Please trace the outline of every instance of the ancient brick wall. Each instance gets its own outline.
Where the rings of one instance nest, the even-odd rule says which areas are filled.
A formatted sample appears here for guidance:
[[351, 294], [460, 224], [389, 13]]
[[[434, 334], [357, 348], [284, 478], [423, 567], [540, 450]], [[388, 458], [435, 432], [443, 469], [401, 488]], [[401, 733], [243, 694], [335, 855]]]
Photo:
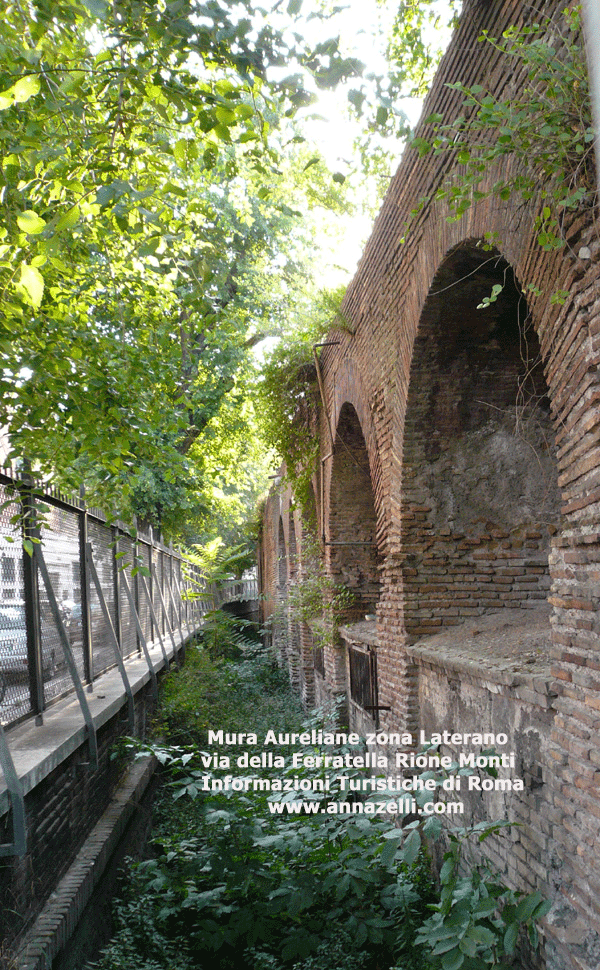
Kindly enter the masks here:
[[[382, 724], [387, 730], [433, 728], [457, 717], [460, 731], [488, 730], [505, 724], [526, 776], [527, 790], [495, 807], [523, 824], [511, 840], [489, 841], [489, 852], [511, 880], [523, 888], [539, 887], [554, 903], [544, 927], [547, 970], [596, 970], [600, 962], [599, 730], [600, 726], [600, 381], [600, 254], [597, 213], [588, 209], [564, 225], [568, 245], [559, 252], [544, 252], [534, 241], [539, 199], [524, 205], [489, 197], [473, 205], [459, 221], [449, 221], [442, 203], [429, 203], [411, 215], [422, 197], [433, 197], [453, 168], [450, 154], [426, 157], [407, 152], [391, 185], [342, 308], [350, 330], [335, 331], [320, 357], [327, 413], [321, 413], [321, 462], [315, 480], [323, 555], [332, 575], [361, 590], [361, 605], [376, 603], [378, 690]], [[449, 122], [460, 113], [462, 98], [447, 82], [479, 83], [500, 96], [519, 90], [519, 73], [507, 72], [502, 53], [477, 41], [483, 29], [496, 36], [510, 25], [537, 20], [539, 4], [471, 0], [427, 98], [423, 118], [438, 112]], [[344, 647], [332, 645], [325, 653], [325, 678], [319, 694], [340, 690]], [[353, 549], [340, 556], [335, 538], [376, 543], [370, 561]], [[518, 160], [507, 156], [501, 168], [485, 174], [489, 187], [506, 171], [518, 172]], [[498, 281], [504, 285], [498, 301], [482, 310], [477, 307]], [[559, 16], [563, 5], [552, 0], [541, 5], [543, 14]], [[347, 450], [361, 455], [362, 490]], [[488, 232], [496, 233], [494, 251], [481, 247]], [[466, 658], [461, 652], [461, 635], [475, 651]], [[568, 294], [562, 306], [550, 298], [560, 289]], [[265, 558], [274, 556], [266, 531]]]

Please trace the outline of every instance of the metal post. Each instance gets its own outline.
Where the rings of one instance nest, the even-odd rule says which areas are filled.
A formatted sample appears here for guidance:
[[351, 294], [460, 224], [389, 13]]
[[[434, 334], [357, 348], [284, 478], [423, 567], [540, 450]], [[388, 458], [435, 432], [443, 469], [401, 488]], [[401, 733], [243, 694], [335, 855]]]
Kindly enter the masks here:
[[125, 573], [122, 571], [120, 575], [121, 584], [124, 590], [135, 622], [137, 633], [141, 643], [151, 677], [153, 686], [153, 691], [155, 698], [158, 698], [158, 685], [156, 673], [150, 657], [145, 636], [141, 628], [138, 615], [136, 611], [134, 600]]
[[[188, 605], [189, 601], [187, 599], [185, 602], [185, 607], [183, 611], [183, 618], [184, 618], [188, 633], [188, 638], [191, 639], [192, 635], [189, 618], [189, 614]], [[175, 581], [177, 588], [179, 597], [181, 602], [183, 603], [183, 599], [180, 584], [176, 577]]]
[[[94, 676], [92, 646], [92, 631], [90, 601], [89, 573], [86, 552], [88, 541], [88, 519], [86, 507], [84, 503], [79, 513], [79, 555], [80, 577], [80, 596], [82, 631], [82, 641], [85, 675], [89, 683], [89, 690], [93, 691], [93, 680]], [[83, 488], [80, 493], [83, 501]]]
[[118, 641], [102, 588], [93, 559], [92, 545], [87, 543], [85, 553], [85, 557], [89, 573], [93, 581], [107, 628], [109, 632], [115, 655], [115, 659], [124, 685], [128, 703], [129, 732], [134, 733], [135, 725], [135, 714], [133, 694]]
[[38, 539], [35, 502], [32, 479], [26, 474], [21, 491], [23, 550], [23, 570], [29, 681], [31, 710], [36, 714], [36, 723], [40, 726], [43, 722], [43, 712], [45, 707], [42, 662], [40, 613], [39, 594], [36, 569], [33, 552]]
[[4, 731], [2, 724], [0, 722], [0, 763], [11, 799], [12, 811], [13, 839], [12, 843], [0, 845], [0, 857], [11, 856], [24, 856], [26, 851], [26, 823], [23, 787], [17, 774]]
[[44, 584], [54, 622], [60, 638], [64, 656], [78, 699], [88, 731], [88, 737], [90, 764], [94, 767], [98, 767], [98, 752], [96, 730], [86, 696], [74, 658], [66, 629], [58, 605], [44, 559], [40, 544], [35, 544], [34, 549], [34, 555], [36, 566]]
[[[168, 626], [168, 630], [173, 646], [173, 655], [178, 666], [180, 666], [180, 661], [178, 656], [177, 649], [173, 632], [171, 625], [167, 619]], [[147, 586], [145, 586], [146, 592], [153, 617], [155, 618], [154, 609]], [[159, 585], [158, 587], [159, 595], [163, 610], [165, 610], [165, 603], [162, 592]], [[143, 576], [144, 583], [145, 584], [145, 580]], [[162, 645], [162, 638], [161, 640], [161, 647]]]
[[152, 530], [150, 526], [150, 541], [148, 544], [148, 567], [149, 571], [148, 582], [148, 587], [150, 596], [150, 600], [153, 604], [154, 592], [153, 560]]
[[[142, 586], [142, 591], [145, 595], [148, 602], [148, 606], [150, 610], [150, 614], [155, 622], [157, 616], [154, 612], [154, 605], [150, 596], [150, 592], [145, 576], [140, 575], [140, 578]], [[162, 636], [158, 633], [158, 639], [166, 665], [169, 666], [169, 660]], [[179, 666], [179, 660], [177, 660], [177, 651], [175, 648], [175, 640], [169, 624], [169, 632], [171, 635], [171, 639], [173, 642], [173, 656], [177, 662], [177, 666]]]
[[[132, 537], [132, 569], [136, 572], [132, 577], [133, 585], [133, 592], [136, 614], [140, 616], [140, 601], [139, 578], [139, 546], [137, 536], [137, 519], [134, 519], [134, 537]], [[137, 638], [137, 647], [138, 653], [141, 652], [141, 646], [139, 636]]]
[[119, 534], [116, 528], [112, 526], [111, 533], [113, 538], [112, 545], [113, 554], [112, 555], [114, 592], [115, 616], [115, 633], [122, 654], [123, 652], [122, 622], [121, 613], [122, 605], [119, 578], [119, 561], [118, 557], [119, 547]]

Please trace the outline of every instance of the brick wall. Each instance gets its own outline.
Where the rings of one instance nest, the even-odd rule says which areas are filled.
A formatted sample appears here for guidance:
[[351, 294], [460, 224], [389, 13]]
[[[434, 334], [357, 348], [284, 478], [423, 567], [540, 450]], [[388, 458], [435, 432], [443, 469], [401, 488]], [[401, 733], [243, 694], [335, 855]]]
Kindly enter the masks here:
[[[328, 415], [321, 413], [321, 461], [316, 471], [317, 518], [324, 541], [364, 529], [377, 545], [372, 567], [365, 569], [355, 550], [340, 561], [326, 545], [322, 553], [333, 575], [366, 583], [366, 601], [378, 590], [377, 614], [379, 703], [391, 709], [381, 714], [383, 730], [443, 727], [452, 710], [462, 731], [483, 730], [493, 722], [510, 731], [520, 762], [535, 766], [524, 792], [498, 808], [525, 824], [513, 841], [488, 841], [488, 850], [517, 886], [538, 886], [554, 903], [545, 925], [545, 959], [548, 970], [595, 970], [600, 964], [600, 797], [600, 592], [600, 248], [596, 214], [588, 210], [565, 224], [567, 247], [559, 252], [543, 252], [535, 242], [536, 199], [525, 206], [488, 198], [472, 206], [460, 221], [448, 221], [442, 203], [425, 205], [416, 216], [409, 215], [422, 197], [435, 195], [453, 165], [449, 154], [422, 159], [409, 151], [395, 174], [342, 307], [350, 329], [331, 333], [338, 346], [323, 347], [320, 358]], [[460, 113], [462, 97], [447, 82], [479, 83], [502, 95], [519, 90], [519, 72], [507, 71], [502, 54], [477, 41], [483, 29], [496, 36], [510, 25], [537, 20], [536, 5], [508, 0], [470, 1], [427, 99], [423, 114], [442, 113], [448, 122]], [[325, 682], [316, 695], [338, 690], [346, 667], [333, 647], [325, 660]], [[349, 461], [340, 457], [344, 442], [363, 454], [364, 485], [359, 498]], [[265, 562], [275, 554], [268, 523], [275, 504], [290, 500], [278, 495], [269, 501], [263, 551]], [[460, 635], [474, 641], [476, 673], [460, 659]], [[490, 186], [506, 171], [518, 172], [518, 162], [510, 157], [485, 177]], [[485, 309], [476, 309], [496, 281], [505, 284], [499, 300]], [[536, 683], [521, 668], [529, 652], [539, 666]], [[497, 251], [485, 251], [480, 244], [489, 231], [497, 233]], [[558, 15], [564, 4], [551, 0], [540, 6], [547, 15]], [[558, 289], [569, 294], [562, 306], [550, 300]], [[511, 664], [523, 683], [505, 682]], [[338, 431], [332, 452], [329, 426]], [[435, 652], [425, 645], [446, 638]]]
[[[85, 839], [107, 807], [124, 766], [120, 759], [114, 757], [114, 744], [130, 731], [125, 707], [98, 730], [98, 768], [92, 768], [88, 763], [89, 752], [86, 742], [59, 764], [25, 796], [25, 811], [28, 841], [25, 856], [0, 858], [0, 939], [9, 952], [12, 943], [28, 926], [73, 861]], [[143, 738], [154, 705], [149, 685], [135, 699], [136, 732]], [[0, 843], [12, 842], [12, 822], [10, 814], [0, 819]], [[47, 745], [53, 745], [51, 735]]]

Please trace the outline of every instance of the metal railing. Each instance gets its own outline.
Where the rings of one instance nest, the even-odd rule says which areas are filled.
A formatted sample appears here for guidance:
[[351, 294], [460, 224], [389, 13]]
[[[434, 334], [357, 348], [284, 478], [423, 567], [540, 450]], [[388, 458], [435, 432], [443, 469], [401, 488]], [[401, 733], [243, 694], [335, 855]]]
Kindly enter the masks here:
[[218, 588], [215, 592], [215, 606], [220, 606], [228, 602], [237, 601], [243, 602], [256, 600], [259, 598], [258, 585], [258, 580], [256, 570], [249, 570], [239, 579], [232, 579], [219, 583]]
[[121, 666], [126, 657], [147, 652], [147, 644], [158, 641], [166, 657], [164, 644], [171, 641], [175, 652], [175, 634], [189, 635], [200, 627], [205, 606], [201, 596], [203, 584], [199, 569], [159, 541], [151, 532], [132, 532], [116, 520], [110, 521], [100, 510], [87, 508], [81, 497], [67, 496], [36, 482], [29, 477], [0, 472], [0, 724], [10, 725], [30, 715], [40, 715], [56, 699], [93, 681], [110, 667]]

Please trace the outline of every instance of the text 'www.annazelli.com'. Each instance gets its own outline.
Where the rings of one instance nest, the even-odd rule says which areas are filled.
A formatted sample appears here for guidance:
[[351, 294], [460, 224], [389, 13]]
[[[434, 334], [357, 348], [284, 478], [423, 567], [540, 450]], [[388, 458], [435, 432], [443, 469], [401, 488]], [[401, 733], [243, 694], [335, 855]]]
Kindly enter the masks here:
[[399, 803], [394, 801], [339, 802], [335, 801], [323, 803], [319, 801], [268, 801], [269, 812], [274, 815], [301, 815], [305, 814], [354, 815], [358, 814], [371, 815], [404, 815], [409, 813], [427, 815], [459, 815], [464, 813], [464, 803], [460, 801], [440, 802], [428, 802], [421, 806], [412, 798], [409, 805], [404, 801]]

